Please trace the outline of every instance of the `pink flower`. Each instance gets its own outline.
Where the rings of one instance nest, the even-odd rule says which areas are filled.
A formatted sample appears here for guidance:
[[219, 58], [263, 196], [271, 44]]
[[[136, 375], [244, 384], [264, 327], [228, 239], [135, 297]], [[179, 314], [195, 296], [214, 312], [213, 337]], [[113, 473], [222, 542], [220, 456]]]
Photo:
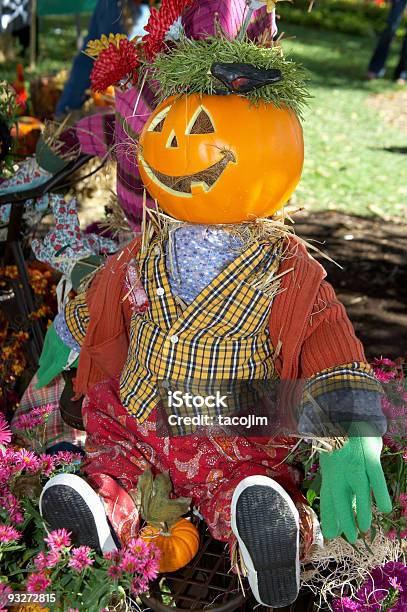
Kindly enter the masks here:
[[159, 560], [156, 558], [149, 558], [145, 563], [144, 567], [143, 568], [143, 575], [149, 580], [153, 580], [157, 577], [159, 570]]
[[54, 408], [52, 404], [47, 404], [47, 405], [35, 408], [32, 412], [32, 414], [39, 415], [40, 415], [46, 420], [54, 410]]
[[394, 589], [399, 591], [402, 592], [403, 590], [402, 586], [401, 585], [398, 581], [397, 577], [392, 577], [390, 578], [389, 579], [389, 583]]
[[136, 596], [147, 591], [148, 589], [148, 581], [145, 577], [141, 576], [136, 576], [138, 577], [134, 578], [131, 584], [131, 592]]
[[8, 525], [0, 525], [0, 544], [2, 543], [6, 543], [12, 541], [16, 541], [20, 538], [22, 534], [17, 530], [13, 527]]
[[407, 451], [406, 452], [405, 451], [403, 455], [403, 459], [406, 463], [407, 461]]
[[18, 524], [23, 522], [23, 518], [22, 509], [21, 505], [17, 498], [13, 495], [9, 489], [4, 488], [4, 492], [0, 497], [0, 506], [1, 506], [8, 511], [8, 515], [11, 522]]
[[105, 559], [110, 560], [116, 563], [117, 563], [120, 557], [120, 555], [118, 551], [107, 551], [109, 552], [105, 552], [103, 555]]
[[49, 569], [54, 567], [60, 560], [60, 551], [58, 550], [50, 550], [47, 555], [47, 564], [48, 562], [47, 568]]
[[6, 608], [5, 607], [9, 602], [8, 597], [6, 597], [12, 593], [12, 589], [6, 584], [0, 581], [0, 600], [1, 612], [7, 612]]
[[53, 410], [52, 405], [48, 405], [44, 406], [35, 408], [28, 413], [20, 415], [14, 420], [13, 424], [16, 429], [24, 431], [34, 429], [45, 424]]
[[12, 467], [14, 466], [16, 453], [13, 449], [9, 447], [4, 447], [6, 448], [0, 448], [0, 465], [3, 467]]
[[11, 468], [8, 466], [3, 466], [5, 467], [0, 467], [0, 483], [5, 484], [9, 481], [11, 477], [13, 472]]
[[383, 383], [387, 383], [391, 380], [396, 377], [396, 372], [392, 371], [386, 371], [379, 369], [374, 369], [374, 372], [375, 376], [379, 382]]
[[116, 565], [112, 565], [112, 566], [108, 568], [107, 573], [111, 579], [112, 578], [113, 580], [117, 580], [121, 577], [122, 573], [122, 570]]
[[42, 417], [39, 415], [35, 415], [32, 413], [29, 413], [20, 415], [14, 420], [13, 425], [15, 429], [22, 431], [29, 431], [39, 426], [42, 422]]
[[334, 612], [348, 612], [356, 610], [357, 611], [361, 611], [362, 609], [359, 604], [348, 597], [338, 599], [333, 601], [333, 608]]
[[80, 453], [73, 453], [69, 451], [60, 451], [53, 455], [53, 460], [55, 465], [67, 464], [71, 464], [75, 462], [82, 462], [83, 458]]
[[34, 564], [37, 570], [51, 569], [59, 562], [60, 558], [58, 550], [52, 550], [47, 553], [42, 551], [36, 556], [34, 560]]
[[48, 563], [47, 556], [42, 550], [34, 559], [34, 565], [36, 569], [40, 571], [45, 569], [48, 567]]
[[39, 592], [40, 593], [44, 592], [51, 583], [51, 580], [46, 577], [42, 572], [37, 574], [32, 574], [28, 577], [26, 585], [27, 591], [33, 593]]
[[24, 517], [22, 513], [17, 511], [12, 511], [14, 512], [10, 513], [10, 520], [16, 524], [22, 524], [24, 521]]
[[81, 547], [71, 549], [71, 553], [72, 557], [69, 561], [68, 565], [74, 569], [79, 572], [84, 570], [87, 567], [93, 565], [94, 561], [90, 556], [93, 551], [90, 547], [86, 546], [79, 546]]
[[64, 547], [68, 547], [71, 546], [71, 542], [70, 533], [64, 528], [52, 531], [44, 540], [48, 545], [51, 550], [59, 550]]
[[8, 423], [3, 414], [0, 414], [0, 444], [2, 445], [6, 445], [10, 443], [11, 439], [11, 431], [9, 427]]
[[130, 539], [126, 546], [127, 550], [131, 552], [140, 556], [145, 556], [148, 554], [149, 550], [149, 544], [146, 542], [141, 538], [134, 538]]
[[54, 459], [52, 455], [45, 454], [41, 454], [39, 458], [42, 463], [41, 468], [41, 472], [46, 476], [50, 476], [52, 472], [53, 472], [55, 468], [55, 464]]
[[38, 458], [35, 453], [24, 448], [23, 448], [16, 452], [16, 466], [19, 470], [26, 469], [30, 471], [34, 471], [38, 470], [40, 463]]
[[399, 496], [399, 497], [398, 501], [403, 510], [404, 515], [405, 514], [407, 510], [407, 493], [401, 493]]
[[383, 357], [379, 358], [375, 358], [373, 364], [374, 367], [381, 367], [386, 366], [384, 367], [396, 368], [397, 366], [395, 362], [388, 358], [384, 358]]
[[373, 370], [376, 377], [381, 383], [386, 383], [393, 379], [397, 376], [397, 366], [395, 362], [387, 358], [375, 358], [373, 364]]
[[138, 572], [141, 568], [143, 564], [141, 560], [130, 551], [125, 551], [119, 564], [119, 568], [124, 572], [132, 574]]

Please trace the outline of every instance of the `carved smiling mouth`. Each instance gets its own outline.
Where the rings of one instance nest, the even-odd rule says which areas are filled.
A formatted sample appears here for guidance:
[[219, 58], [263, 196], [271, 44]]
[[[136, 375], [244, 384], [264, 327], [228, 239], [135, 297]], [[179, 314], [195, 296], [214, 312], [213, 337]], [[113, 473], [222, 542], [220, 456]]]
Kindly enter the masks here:
[[207, 192], [211, 189], [222, 174], [229, 163], [236, 163], [236, 159], [233, 153], [227, 150], [223, 152], [223, 156], [221, 160], [204, 170], [193, 174], [181, 176], [171, 176], [160, 172], [149, 165], [139, 153], [139, 158], [143, 165], [146, 172], [155, 183], [165, 188], [166, 191], [174, 191], [178, 196], [192, 197], [192, 189], [200, 188]]

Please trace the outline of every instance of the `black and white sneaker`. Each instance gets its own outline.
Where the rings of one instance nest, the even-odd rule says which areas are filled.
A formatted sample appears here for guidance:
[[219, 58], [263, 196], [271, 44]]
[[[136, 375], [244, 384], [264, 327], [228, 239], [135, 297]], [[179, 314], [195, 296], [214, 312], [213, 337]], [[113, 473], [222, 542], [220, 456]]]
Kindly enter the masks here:
[[44, 520], [47, 531], [64, 528], [72, 533], [72, 539], [75, 545], [87, 545], [101, 553], [118, 550], [107, 518], [102, 500], [85, 480], [74, 474], [59, 474], [49, 480], [42, 491], [39, 502], [40, 512]]
[[271, 478], [259, 475], [247, 477], [239, 483], [234, 492], [231, 504], [231, 525], [238, 542], [241, 555], [248, 572], [248, 580], [254, 596], [259, 603], [265, 606], [276, 608], [287, 606], [296, 600], [299, 592], [300, 580], [299, 547], [299, 513], [292, 500], [283, 488]]

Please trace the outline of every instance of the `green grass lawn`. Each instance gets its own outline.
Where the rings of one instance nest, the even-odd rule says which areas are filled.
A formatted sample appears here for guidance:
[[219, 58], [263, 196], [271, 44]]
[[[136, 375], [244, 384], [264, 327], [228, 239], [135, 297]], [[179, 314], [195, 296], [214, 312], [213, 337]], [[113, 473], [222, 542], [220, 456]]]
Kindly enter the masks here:
[[[389, 81], [367, 83], [364, 78], [374, 40], [308, 29], [288, 24], [285, 28], [280, 23], [280, 30], [285, 29], [287, 36], [295, 36], [295, 40], [287, 40], [284, 45], [286, 52], [305, 65], [310, 72], [312, 99], [304, 121], [305, 148], [305, 164], [303, 178], [295, 196], [295, 203], [314, 209], [334, 209], [369, 216], [378, 209], [386, 216], [390, 214], [404, 219], [407, 210], [407, 158], [405, 154], [387, 152], [386, 147], [407, 147], [407, 135], [384, 123], [379, 114], [368, 105], [368, 97], [385, 90], [396, 91], [400, 88]], [[393, 67], [396, 60], [393, 55], [388, 66]]]
[[[388, 152], [385, 147], [406, 147], [407, 135], [384, 123], [379, 114], [368, 105], [369, 97], [386, 90], [396, 91], [397, 87], [388, 81], [369, 83], [363, 80], [374, 39], [310, 29], [290, 24], [285, 24], [280, 20], [279, 29], [285, 31], [287, 37], [296, 36], [283, 44], [286, 52], [304, 64], [310, 70], [312, 99], [305, 117], [304, 127], [306, 148], [306, 158], [303, 178], [294, 198], [296, 204], [315, 210], [322, 209], [334, 209], [368, 216], [379, 210], [385, 216], [389, 215], [404, 218], [406, 212], [407, 190], [407, 158], [405, 154]], [[49, 17], [41, 20], [40, 31], [40, 59], [34, 74], [42, 74], [68, 67], [75, 52], [76, 36], [73, 17]], [[13, 77], [14, 63], [0, 65], [0, 79]], [[390, 67], [394, 65], [396, 59], [393, 51]], [[399, 40], [395, 46], [397, 51], [400, 45]]]

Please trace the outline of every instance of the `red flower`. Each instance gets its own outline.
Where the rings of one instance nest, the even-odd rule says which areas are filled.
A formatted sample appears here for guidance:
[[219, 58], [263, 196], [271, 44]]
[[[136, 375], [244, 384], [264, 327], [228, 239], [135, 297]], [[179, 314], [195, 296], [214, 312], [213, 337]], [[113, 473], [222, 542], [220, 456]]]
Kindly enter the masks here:
[[144, 29], [149, 33], [143, 37], [145, 55], [148, 61], [152, 61], [156, 55], [164, 48], [164, 42], [165, 36], [169, 29], [178, 19], [187, 5], [194, 0], [163, 0], [160, 9], [151, 8], [150, 16], [147, 24]]
[[112, 43], [107, 48], [102, 50], [95, 61], [91, 74], [91, 86], [93, 91], [103, 91], [110, 86], [116, 85], [123, 79], [128, 79], [135, 83], [137, 79], [137, 72], [136, 70], [139, 65], [136, 48], [134, 44], [127, 39], [121, 39], [118, 46]]

